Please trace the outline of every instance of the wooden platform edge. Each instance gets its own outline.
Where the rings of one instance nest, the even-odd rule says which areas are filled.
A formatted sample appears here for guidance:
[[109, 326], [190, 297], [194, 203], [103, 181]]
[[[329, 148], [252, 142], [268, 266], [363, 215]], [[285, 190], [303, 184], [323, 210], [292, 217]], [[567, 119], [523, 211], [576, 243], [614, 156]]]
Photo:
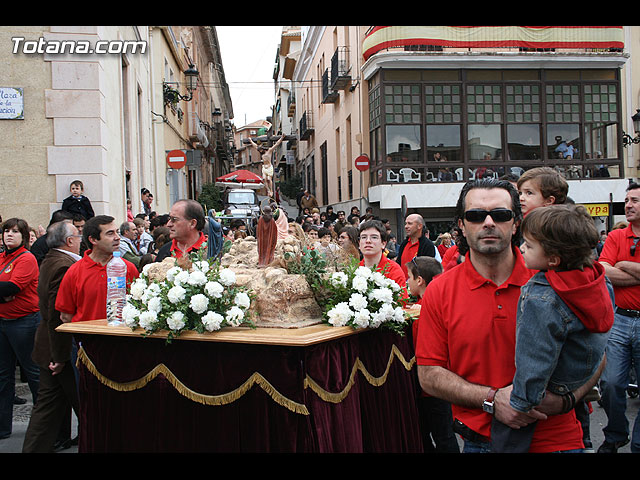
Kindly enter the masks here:
[[[206, 332], [201, 334], [194, 331], [184, 331], [172, 341], [180, 341], [184, 340], [235, 343], [275, 345], [284, 346], [308, 346], [360, 333], [368, 330], [348, 327], [335, 327], [324, 324], [295, 328], [271, 328], [227, 327], [215, 332]], [[77, 334], [104, 335], [140, 338], [142, 341], [146, 338], [167, 338], [168, 332], [162, 331], [144, 336], [144, 329], [138, 328], [134, 330], [125, 326], [109, 326], [106, 320], [93, 320], [91, 321], [65, 323], [56, 328], [58, 332]]]

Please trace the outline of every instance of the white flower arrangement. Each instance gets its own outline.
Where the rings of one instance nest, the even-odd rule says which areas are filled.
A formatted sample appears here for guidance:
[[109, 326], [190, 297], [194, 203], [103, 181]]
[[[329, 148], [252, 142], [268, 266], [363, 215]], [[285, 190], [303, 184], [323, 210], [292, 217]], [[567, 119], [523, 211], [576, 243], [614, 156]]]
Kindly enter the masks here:
[[400, 333], [404, 332], [409, 320], [402, 307], [406, 294], [398, 284], [381, 273], [354, 263], [342, 271], [331, 274], [323, 283], [324, 296], [327, 300], [324, 313], [326, 323], [337, 327], [350, 326], [356, 329], [386, 327]]
[[133, 282], [127, 296], [127, 303], [123, 310], [123, 319], [126, 325], [134, 329], [140, 327], [148, 334], [161, 330], [168, 330], [168, 343], [186, 329], [200, 333], [217, 331], [226, 326], [246, 326], [255, 327], [250, 317], [251, 293], [236, 284], [236, 274], [229, 269], [221, 267], [219, 263], [202, 259], [200, 251], [193, 255], [188, 269], [176, 265], [168, 270], [164, 281], [152, 280], [148, 277], [146, 268], [141, 272], [140, 277]]

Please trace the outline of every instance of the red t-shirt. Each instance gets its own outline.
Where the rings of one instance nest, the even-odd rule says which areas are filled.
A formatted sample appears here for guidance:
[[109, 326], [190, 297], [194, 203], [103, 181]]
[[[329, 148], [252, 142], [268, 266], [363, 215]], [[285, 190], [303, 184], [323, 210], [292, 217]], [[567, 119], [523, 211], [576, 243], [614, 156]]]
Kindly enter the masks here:
[[[20, 247], [15, 251], [8, 255], [6, 251], [0, 254], [0, 281], [14, 283], [20, 290], [13, 300], [5, 303], [0, 303], [0, 317], [10, 319], [16, 319], [35, 312], [39, 311], [39, 307], [37, 291], [38, 284], [39, 270], [38, 264], [35, 256], [24, 247]], [[15, 260], [9, 265], [12, 259]], [[15, 259], [19, 255], [20, 257]]]
[[457, 265], [457, 261], [459, 252], [457, 245], [454, 245], [448, 248], [442, 259], [443, 270], [445, 271]]
[[405, 281], [408, 279], [408, 271], [406, 265], [406, 263], [410, 262], [417, 255], [419, 247], [419, 240], [412, 242], [412, 238], [409, 238], [408, 241], [403, 250], [400, 265], [404, 275]]
[[[418, 365], [443, 367], [472, 383], [500, 388], [511, 385], [515, 372], [515, 350], [517, 306], [521, 286], [527, 282], [534, 272], [526, 268], [520, 250], [513, 248], [516, 258], [515, 266], [508, 280], [499, 286], [481, 276], [474, 268], [468, 256], [462, 264], [434, 278], [427, 287], [422, 299], [416, 346], [416, 357]], [[573, 410], [567, 414], [551, 416], [546, 420], [537, 422], [530, 452], [550, 452], [570, 449], [583, 448], [581, 427]], [[479, 408], [470, 408], [452, 405], [453, 416], [477, 433], [490, 438], [491, 416]]]
[[[606, 240], [599, 258], [599, 262], [604, 262], [614, 267], [617, 262], [622, 261], [640, 262], [640, 241], [636, 246], [635, 256], [631, 256], [631, 248], [634, 242], [634, 234], [630, 224], [627, 228], [614, 230], [609, 233]], [[615, 302], [617, 306], [625, 309], [636, 310], [640, 310], [640, 285], [624, 286], [614, 286]]]
[[[83, 258], [75, 263], [68, 269], [61, 282], [58, 292], [55, 307], [60, 312], [73, 315], [72, 322], [106, 319], [106, 296], [107, 280], [106, 267], [92, 260], [89, 256], [91, 249], [85, 253]], [[139, 272], [133, 263], [123, 258], [127, 266], [127, 272], [126, 277], [127, 287], [139, 276]]]

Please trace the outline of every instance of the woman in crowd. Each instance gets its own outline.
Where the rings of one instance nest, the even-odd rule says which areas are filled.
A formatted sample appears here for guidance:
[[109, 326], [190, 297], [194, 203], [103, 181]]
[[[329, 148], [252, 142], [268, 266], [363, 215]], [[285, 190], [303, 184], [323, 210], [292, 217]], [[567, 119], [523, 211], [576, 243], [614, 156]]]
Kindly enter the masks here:
[[338, 238], [338, 242], [341, 247], [351, 255], [357, 259], [361, 259], [361, 255], [359, 249], [359, 233], [358, 229], [352, 226], [344, 226], [340, 231]]
[[7, 438], [12, 432], [12, 420], [15, 385], [16, 366], [18, 361], [26, 375], [27, 381], [33, 397], [33, 403], [36, 403], [39, 380], [39, 369], [31, 357], [35, 335], [40, 319], [37, 290], [39, 270], [36, 258], [28, 249], [29, 241], [29, 227], [26, 221], [18, 218], [10, 218], [2, 226], [2, 242], [4, 250], [0, 255], [0, 438]]

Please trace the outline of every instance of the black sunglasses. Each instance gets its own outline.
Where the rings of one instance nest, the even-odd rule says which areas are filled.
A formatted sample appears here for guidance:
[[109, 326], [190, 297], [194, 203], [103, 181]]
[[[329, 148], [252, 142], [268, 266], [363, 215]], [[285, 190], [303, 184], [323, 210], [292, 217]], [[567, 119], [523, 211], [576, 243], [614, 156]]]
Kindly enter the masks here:
[[511, 220], [515, 217], [515, 213], [512, 210], [504, 208], [499, 208], [488, 211], [480, 209], [474, 209], [468, 210], [464, 212], [464, 218], [468, 221], [472, 223], [480, 223], [484, 222], [487, 216], [490, 215], [494, 222], [506, 222]]

